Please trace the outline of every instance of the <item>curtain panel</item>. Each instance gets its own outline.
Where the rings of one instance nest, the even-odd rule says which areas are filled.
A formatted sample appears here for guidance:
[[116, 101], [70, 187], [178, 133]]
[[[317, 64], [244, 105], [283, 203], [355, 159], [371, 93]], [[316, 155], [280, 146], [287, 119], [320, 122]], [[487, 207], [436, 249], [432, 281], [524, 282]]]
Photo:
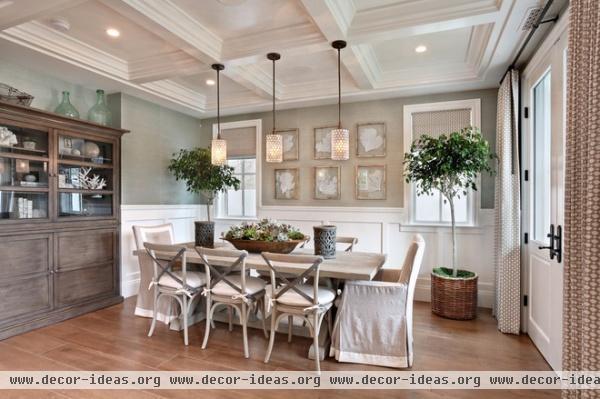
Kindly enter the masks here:
[[519, 95], [519, 73], [515, 70], [511, 70], [506, 75], [499, 90], [497, 110], [497, 130], [496, 149], [498, 161], [495, 189], [495, 278], [496, 286], [495, 313], [498, 323], [498, 328], [502, 333], [520, 334], [521, 306], [520, 223], [520, 184], [518, 123]]
[[[600, 370], [600, 2], [596, 0], [572, 0], [571, 5], [569, 28], [567, 128], [566, 139], [565, 190], [564, 304], [563, 315], [563, 370]], [[598, 397], [598, 391], [572, 391], [563, 391], [563, 398], [587, 398]]]

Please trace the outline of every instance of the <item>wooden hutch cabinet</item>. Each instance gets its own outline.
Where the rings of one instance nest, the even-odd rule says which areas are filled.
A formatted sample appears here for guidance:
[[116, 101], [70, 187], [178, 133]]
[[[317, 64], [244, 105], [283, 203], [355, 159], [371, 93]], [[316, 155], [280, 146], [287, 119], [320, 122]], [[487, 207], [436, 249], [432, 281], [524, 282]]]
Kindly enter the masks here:
[[120, 198], [120, 142], [123, 131], [26, 107], [0, 102], [0, 339], [121, 302], [119, 267]]

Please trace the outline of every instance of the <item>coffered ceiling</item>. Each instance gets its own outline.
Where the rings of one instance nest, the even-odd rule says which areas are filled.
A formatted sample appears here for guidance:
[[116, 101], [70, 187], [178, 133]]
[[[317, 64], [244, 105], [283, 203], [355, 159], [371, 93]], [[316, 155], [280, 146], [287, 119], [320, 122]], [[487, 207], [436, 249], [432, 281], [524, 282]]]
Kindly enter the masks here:
[[[226, 66], [222, 79], [222, 108], [225, 114], [269, 109], [271, 98], [271, 63], [265, 58], [266, 52], [279, 51], [283, 57], [277, 64], [276, 96], [281, 107], [292, 107], [336, 102], [337, 95], [336, 53], [330, 46], [331, 40], [346, 39], [349, 45], [342, 53], [343, 98], [352, 101], [448, 91], [497, 87], [499, 79], [526, 35], [523, 25], [529, 10], [540, 6], [541, 0], [43, 0], [0, 0], [0, 52], [19, 62], [66, 76], [86, 85], [101, 85], [111, 91], [118, 90], [150, 99], [187, 113], [202, 117], [214, 115], [216, 104], [215, 86], [208, 85], [207, 80], [216, 78], [209, 64], [222, 61]], [[119, 30], [119, 37], [110, 37], [106, 31], [110, 28]], [[420, 45], [428, 50], [418, 53], [414, 50]]]

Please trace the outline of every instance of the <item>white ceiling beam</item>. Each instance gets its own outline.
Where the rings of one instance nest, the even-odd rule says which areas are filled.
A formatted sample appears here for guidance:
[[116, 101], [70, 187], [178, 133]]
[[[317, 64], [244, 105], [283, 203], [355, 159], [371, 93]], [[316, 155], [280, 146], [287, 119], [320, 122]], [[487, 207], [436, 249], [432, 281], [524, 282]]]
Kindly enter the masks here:
[[64, 9], [74, 7], [86, 0], [5, 0], [0, 3], [0, 30], [4, 30], [17, 25], [47, 16], [52, 15]]
[[[329, 42], [346, 38], [356, 13], [356, 10], [352, 1], [344, 0], [301, 0], [304, 7], [321, 32]], [[372, 89], [375, 87], [378, 77], [375, 72], [379, 70], [376, 58], [372, 58], [372, 53], [367, 46], [358, 47], [353, 45], [355, 43], [349, 43], [349, 48], [341, 52], [341, 61], [354, 80], [357, 86], [362, 89]]]

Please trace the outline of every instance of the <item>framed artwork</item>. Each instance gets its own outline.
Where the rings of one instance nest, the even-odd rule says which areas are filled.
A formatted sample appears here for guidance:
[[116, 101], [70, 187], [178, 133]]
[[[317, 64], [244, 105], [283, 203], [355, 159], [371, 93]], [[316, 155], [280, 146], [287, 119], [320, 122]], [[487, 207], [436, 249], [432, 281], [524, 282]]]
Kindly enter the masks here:
[[376, 122], [372, 123], [357, 124], [357, 157], [386, 157], [386, 124], [383, 122]]
[[296, 200], [299, 198], [300, 187], [299, 186], [299, 168], [290, 168], [288, 169], [275, 169], [275, 199]]
[[277, 130], [276, 133], [281, 135], [282, 137], [283, 157], [283, 161], [291, 161], [299, 159], [299, 129], [289, 129]]
[[382, 200], [386, 199], [386, 169], [385, 165], [370, 165], [366, 166], [356, 166], [356, 198], [360, 200]]
[[331, 130], [338, 128], [335, 126], [331, 126], [327, 127], [320, 127], [314, 129], [314, 159], [331, 159]]
[[341, 199], [341, 168], [338, 166], [333, 166], [329, 167], [314, 167], [314, 199], [333, 200]]

